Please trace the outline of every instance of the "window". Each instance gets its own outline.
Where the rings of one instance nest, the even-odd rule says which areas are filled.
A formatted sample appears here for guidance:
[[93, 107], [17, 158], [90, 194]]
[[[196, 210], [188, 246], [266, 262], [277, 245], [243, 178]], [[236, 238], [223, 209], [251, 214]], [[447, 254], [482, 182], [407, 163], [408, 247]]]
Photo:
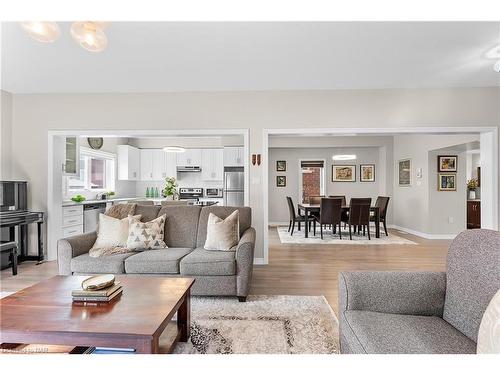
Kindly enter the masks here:
[[115, 172], [116, 156], [110, 153], [83, 148], [80, 148], [80, 163], [79, 176], [75, 177], [68, 177], [68, 190], [102, 190], [113, 191], [115, 188]]
[[324, 184], [325, 180], [324, 171], [324, 161], [318, 160], [301, 160], [300, 163], [300, 179], [301, 179], [299, 187], [299, 196], [302, 197], [302, 202], [308, 202], [310, 196], [317, 196], [324, 195]]

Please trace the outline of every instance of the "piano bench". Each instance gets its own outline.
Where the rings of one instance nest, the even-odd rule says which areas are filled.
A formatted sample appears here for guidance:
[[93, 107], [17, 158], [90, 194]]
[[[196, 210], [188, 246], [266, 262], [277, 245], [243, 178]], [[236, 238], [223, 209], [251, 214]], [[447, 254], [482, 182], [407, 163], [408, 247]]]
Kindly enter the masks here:
[[10, 254], [10, 258], [12, 270], [12, 275], [17, 275], [17, 265], [18, 261], [17, 256], [17, 243], [13, 241], [0, 241], [0, 253], [9, 252]]

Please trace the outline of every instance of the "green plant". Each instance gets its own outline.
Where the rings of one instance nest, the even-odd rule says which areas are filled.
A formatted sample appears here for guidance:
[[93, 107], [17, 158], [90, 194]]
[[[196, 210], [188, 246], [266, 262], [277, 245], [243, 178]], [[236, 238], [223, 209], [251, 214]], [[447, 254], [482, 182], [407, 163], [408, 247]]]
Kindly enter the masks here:
[[475, 178], [473, 178], [467, 181], [467, 188], [470, 190], [475, 190], [478, 186], [478, 180]]
[[111, 191], [106, 194], [109, 196], [114, 196], [116, 193], [113, 191]]
[[167, 177], [165, 180], [165, 186], [162, 192], [163, 196], [167, 197], [169, 196], [173, 196], [177, 193], [177, 189], [178, 185], [176, 179], [173, 177]]

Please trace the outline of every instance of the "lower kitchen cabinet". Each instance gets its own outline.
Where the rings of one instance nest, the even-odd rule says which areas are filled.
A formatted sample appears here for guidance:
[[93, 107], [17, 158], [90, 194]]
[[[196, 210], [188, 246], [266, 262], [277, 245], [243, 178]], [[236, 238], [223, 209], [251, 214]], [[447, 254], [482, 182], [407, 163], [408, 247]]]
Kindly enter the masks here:
[[480, 201], [475, 201], [477, 200], [472, 201], [471, 200], [467, 201], [467, 229], [470, 229], [481, 228], [481, 206]]

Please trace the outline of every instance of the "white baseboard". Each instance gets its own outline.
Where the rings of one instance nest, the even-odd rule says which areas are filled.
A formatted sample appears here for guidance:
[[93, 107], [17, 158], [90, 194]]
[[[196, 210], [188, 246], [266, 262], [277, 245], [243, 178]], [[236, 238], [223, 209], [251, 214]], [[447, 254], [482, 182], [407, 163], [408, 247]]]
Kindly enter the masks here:
[[399, 226], [394, 224], [389, 224], [391, 225], [387, 225], [389, 229], [390, 228], [403, 231], [416, 236], [427, 239], [453, 239], [458, 235], [456, 234], [432, 234], [421, 232], [411, 229]]
[[268, 225], [271, 226], [287, 226], [288, 228], [289, 223], [290, 222], [269, 222]]
[[267, 263], [264, 258], [254, 258], [254, 265], [266, 265]]

